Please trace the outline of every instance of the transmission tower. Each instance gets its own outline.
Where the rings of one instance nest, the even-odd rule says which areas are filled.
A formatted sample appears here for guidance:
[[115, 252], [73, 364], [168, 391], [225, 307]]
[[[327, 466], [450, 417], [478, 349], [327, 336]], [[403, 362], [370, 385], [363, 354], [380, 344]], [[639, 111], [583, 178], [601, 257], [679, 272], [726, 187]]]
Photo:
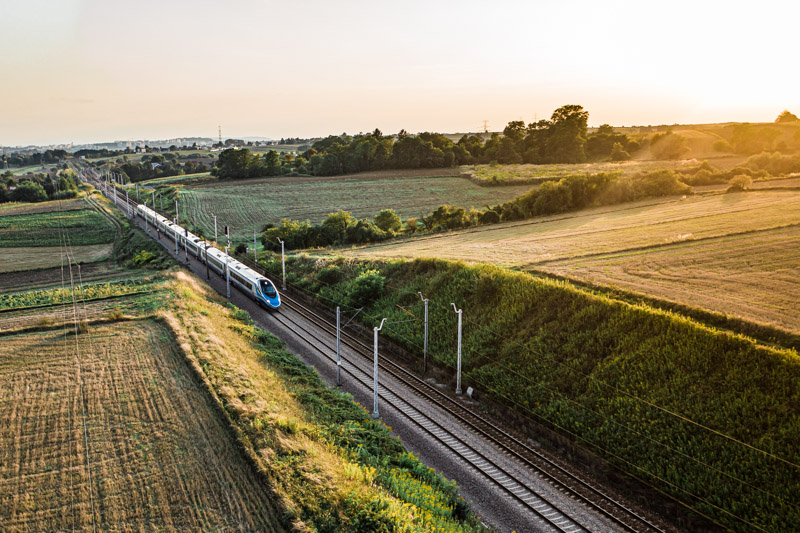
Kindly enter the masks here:
[[221, 146], [222, 144], [221, 126], [221, 125], [218, 126], [219, 143]]
[[488, 133], [488, 120], [483, 120], [483, 127], [484, 133]]

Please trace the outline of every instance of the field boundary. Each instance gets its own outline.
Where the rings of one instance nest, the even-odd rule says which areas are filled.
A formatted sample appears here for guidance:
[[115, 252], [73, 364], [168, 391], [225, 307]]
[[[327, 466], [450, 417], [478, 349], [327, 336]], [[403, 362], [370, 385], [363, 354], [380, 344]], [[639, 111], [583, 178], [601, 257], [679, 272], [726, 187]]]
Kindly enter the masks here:
[[[800, 223], [792, 223], [766, 228], [755, 229], [697, 238], [689, 238], [665, 243], [661, 243], [629, 248], [619, 249], [612, 252], [597, 252], [579, 255], [571, 256], [567, 258], [554, 259], [528, 263], [517, 268], [528, 271], [529, 267], [546, 265], [551, 263], [568, 262], [576, 260], [598, 257], [613, 257], [619, 255], [626, 255], [632, 252], [642, 252], [656, 250], [686, 243], [701, 243], [721, 239], [796, 227], [800, 226]], [[663, 222], [648, 225], [657, 225]]]
[[681, 303], [625, 289], [615, 285], [603, 285], [543, 270], [532, 268], [523, 271], [537, 277], [566, 282], [596, 295], [600, 295], [632, 305], [643, 304], [660, 310], [685, 316], [707, 327], [723, 331], [732, 335], [739, 335], [752, 338], [757, 346], [772, 349], [788, 349], [800, 352], [800, 335], [768, 325]]

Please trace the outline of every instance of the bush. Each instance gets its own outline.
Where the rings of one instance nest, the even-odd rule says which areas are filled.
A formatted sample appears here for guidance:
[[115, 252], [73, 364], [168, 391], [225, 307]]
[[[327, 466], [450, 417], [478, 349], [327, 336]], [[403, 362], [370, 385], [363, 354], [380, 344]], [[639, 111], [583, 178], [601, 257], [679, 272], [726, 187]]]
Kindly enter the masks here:
[[419, 219], [416, 217], [409, 217], [405, 222], [405, 231], [409, 233], [414, 233], [417, 231], [419, 224]]
[[146, 250], [142, 250], [135, 255], [132, 261], [134, 265], [138, 266], [146, 264], [151, 262], [155, 259], [156, 255]]
[[746, 190], [752, 183], [750, 176], [744, 175], [738, 175], [731, 179], [729, 183], [729, 186], [726, 192], [738, 192]]
[[242, 243], [239, 243], [235, 248], [235, 253], [238, 254], [246, 254], [247, 252], [247, 248], [246, 244]]
[[374, 218], [374, 224], [383, 231], [390, 232], [398, 232], [402, 227], [402, 222], [400, 218], [393, 209], [383, 209]]
[[368, 306], [383, 295], [385, 283], [385, 278], [376, 270], [369, 269], [364, 271], [355, 278], [348, 289], [347, 299], [350, 306], [357, 308]]
[[610, 155], [610, 159], [613, 161], [624, 161], [629, 160], [631, 156], [623, 147], [620, 143], [614, 143]]
[[47, 200], [47, 194], [44, 188], [40, 184], [30, 181], [25, 181], [18, 185], [16, 189], [9, 194], [12, 201], [25, 202], [39, 202]]
[[342, 280], [342, 272], [340, 268], [334, 264], [330, 266], [326, 267], [319, 271], [316, 276], [316, 280], [322, 283], [330, 285], [337, 283]]

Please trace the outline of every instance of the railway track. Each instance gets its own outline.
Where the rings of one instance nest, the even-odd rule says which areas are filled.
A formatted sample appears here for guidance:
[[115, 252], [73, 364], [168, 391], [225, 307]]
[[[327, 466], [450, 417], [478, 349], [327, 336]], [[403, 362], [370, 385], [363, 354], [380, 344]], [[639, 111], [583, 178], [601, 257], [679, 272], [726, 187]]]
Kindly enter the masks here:
[[[608, 495], [589, 481], [558, 464], [476, 412], [470, 409], [387, 357], [379, 355], [379, 369], [416, 395], [448, 412], [466, 428], [495, 445], [499, 450], [564, 494], [600, 515], [613, 524], [615, 531], [642, 532], [664, 532], [664, 529]], [[433, 439], [451, 451], [551, 528], [568, 533], [591, 531], [587, 527], [533, 491], [514, 474], [403, 398], [407, 391], [394, 390], [384, 384], [379, 387], [379, 396], [384, 403], [394, 407]], [[283, 305], [305, 320], [312, 328], [288, 314], [277, 313], [272, 315], [275, 320], [306, 342], [324, 357], [336, 363], [329, 347], [331, 337], [335, 338], [335, 327], [328, 319], [285, 293], [281, 294]], [[372, 387], [372, 348], [348, 332], [341, 331], [342, 343], [361, 356], [360, 364], [342, 366], [342, 371], [360, 383], [369, 391]], [[121, 194], [117, 198], [118, 207], [126, 213], [130, 212]], [[259, 272], [268, 273], [245, 258], [244, 263]], [[132, 210], [139, 204], [129, 198], [128, 203]], [[94, 185], [102, 191], [102, 184], [95, 178]], [[109, 197], [115, 193], [109, 190]]]

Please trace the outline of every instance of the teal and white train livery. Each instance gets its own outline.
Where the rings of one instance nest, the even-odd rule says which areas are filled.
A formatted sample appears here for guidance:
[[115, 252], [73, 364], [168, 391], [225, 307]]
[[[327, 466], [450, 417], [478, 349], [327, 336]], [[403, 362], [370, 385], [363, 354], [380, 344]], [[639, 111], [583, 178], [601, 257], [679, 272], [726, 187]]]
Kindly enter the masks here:
[[136, 209], [137, 215], [146, 220], [172, 242], [176, 239], [181, 248], [186, 247], [186, 250], [223, 277], [229, 273], [231, 282], [238, 288], [252, 298], [263, 307], [274, 310], [280, 308], [280, 296], [274, 284], [268, 279], [216, 248], [210, 243], [198, 237], [144, 205], [140, 203]]

